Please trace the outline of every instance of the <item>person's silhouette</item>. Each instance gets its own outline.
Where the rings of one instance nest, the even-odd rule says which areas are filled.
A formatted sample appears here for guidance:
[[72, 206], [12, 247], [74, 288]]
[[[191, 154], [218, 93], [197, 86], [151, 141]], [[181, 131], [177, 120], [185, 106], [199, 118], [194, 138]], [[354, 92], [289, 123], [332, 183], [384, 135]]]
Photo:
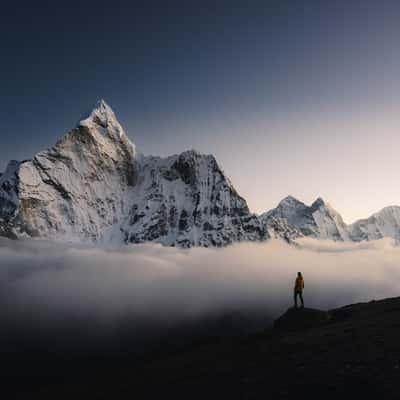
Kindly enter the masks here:
[[295, 282], [294, 291], [294, 300], [295, 308], [297, 308], [298, 307], [297, 302], [297, 297], [299, 297], [301, 302], [301, 306], [303, 309], [304, 305], [304, 302], [302, 292], [304, 288], [304, 279], [301, 272], [298, 272]]

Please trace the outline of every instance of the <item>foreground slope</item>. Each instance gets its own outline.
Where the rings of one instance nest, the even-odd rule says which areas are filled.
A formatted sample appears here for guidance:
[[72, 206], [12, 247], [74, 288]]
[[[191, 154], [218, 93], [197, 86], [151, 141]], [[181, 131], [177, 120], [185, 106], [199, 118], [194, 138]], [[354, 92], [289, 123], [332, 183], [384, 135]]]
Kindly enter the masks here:
[[[148, 365], [132, 387], [136, 391], [153, 396], [157, 394], [167, 393], [177, 398], [199, 398], [266, 399], [287, 399], [291, 398], [316, 399], [358, 398], [363, 399], [396, 399], [400, 397], [398, 381], [400, 377], [400, 346], [398, 338], [400, 334], [400, 297], [347, 306], [324, 313], [299, 311], [294, 319], [289, 314], [289, 319], [310, 320], [311, 324], [301, 324], [295, 320], [293, 324], [266, 331], [261, 334], [227, 342], [222, 341], [207, 345]], [[153, 391], [149, 391], [147, 385], [152, 382]], [[300, 327], [292, 330], [293, 325]]]
[[108, 244], [136, 243], [152, 241], [171, 246], [223, 246], [234, 241], [267, 239], [268, 235], [261, 221], [249, 211], [246, 201], [238, 194], [221, 169], [213, 156], [190, 151], [166, 158], [143, 156], [129, 140], [113, 111], [104, 101], [100, 101], [87, 118], [83, 119], [52, 148], [39, 153], [31, 160], [10, 162], [4, 174], [0, 175], [0, 235], [13, 238], [34, 237], [74, 241], [98, 242]]
[[[154, 399], [158, 398], [191, 399], [293, 399], [398, 399], [400, 395], [398, 381], [400, 377], [400, 297], [365, 303], [356, 304], [325, 312], [315, 310], [289, 311], [285, 316], [286, 324], [256, 334], [230, 339], [215, 338], [196, 345], [189, 349], [141, 363], [139, 367], [122, 366], [117, 363], [104, 363], [103, 372], [92, 375], [82, 376], [80, 380], [57, 385], [48, 382], [39, 388], [23, 395], [25, 399], [79, 398], [94, 399]], [[311, 323], [298, 323], [303, 319]]]

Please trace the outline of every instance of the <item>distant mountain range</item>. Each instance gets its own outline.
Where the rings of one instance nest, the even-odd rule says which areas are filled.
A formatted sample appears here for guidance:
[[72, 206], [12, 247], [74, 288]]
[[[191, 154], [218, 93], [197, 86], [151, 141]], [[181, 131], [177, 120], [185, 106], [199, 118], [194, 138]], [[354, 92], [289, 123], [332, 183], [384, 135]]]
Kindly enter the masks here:
[[385, 208], [366, 219], [359, 220], [352, 224], [345, 224], [340, 214], [321, 198], [316, 199], [310, 207], [289, 195], [279, 203], [277, 207], [259, 216], [260, 220], [267, 226], [267, 230], [272, 236], [284, 238], [288, 241], [293, 241], [301, 237], [311, 237], [319, 239], [328, 239], [338, 241], [348, 241], [359, 242], [365, 240], [374, 240], [388, 237], [400, 241], [400, 206], [390, 206]]
[[40, 152], [30, 160], [10, 161], [4, 173], [0, 175], [0, 235], [12, 238], [46, 238], [73, 242], [82, 241], [116, 245], [133, 243], [156, 242], [169, 246], [188, 247], [196, 246], [219, 247], [235, 242], [246, 241], [261, 241], [274, 237], [283, 239], [290, 243], [301, 237], [310, 237], [343, 241], [357, 241], [379, 239], [385, 236], [400, 240], [400, 207], [395, 206], [387, 207], [367, 219], [347, 225], [335, 210], [319, 197], [310, 207], [290, 196], [282, 200], [276, 208], [261, 215], [251, 213], [244, 198], [239, 195], [212, 155], [204, 155], [192, 150], [165, 158], [142, 155], [129, 140], [111, 108], [102, 99], [92, 111], [50, 149]]

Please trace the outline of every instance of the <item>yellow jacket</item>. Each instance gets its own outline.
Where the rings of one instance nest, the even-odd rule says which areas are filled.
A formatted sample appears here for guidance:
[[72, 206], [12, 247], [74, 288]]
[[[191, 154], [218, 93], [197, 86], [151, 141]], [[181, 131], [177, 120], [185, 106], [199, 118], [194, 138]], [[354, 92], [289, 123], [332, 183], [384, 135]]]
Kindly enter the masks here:
[[297, 277], [295, 281], [295, 288], [294, 286], [295, 291], [302, 291], [304, 288], [304, 280], [302, 276], [301, 277]]

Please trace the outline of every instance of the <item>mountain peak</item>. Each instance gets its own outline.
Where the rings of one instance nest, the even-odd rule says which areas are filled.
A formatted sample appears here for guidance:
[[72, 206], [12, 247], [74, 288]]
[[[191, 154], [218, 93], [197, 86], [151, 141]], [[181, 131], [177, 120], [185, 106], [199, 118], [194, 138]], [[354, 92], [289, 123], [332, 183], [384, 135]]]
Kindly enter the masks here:
[[94, 106], [91, 113], [96, 112], [101, 115], [116, 119], [115, 113], [114, 112], [112, 108], [108, 105], [104, 99], [101, 99], [97, 101]]
[[322, 197], [318, 197], [311, 205], [311, 209], [315, 210], [321, 208], [323, 208], [333, 210], [333, 209], [328, 202], [324, 201]]
[[323, 197], [319, 197], [312, 203], [311, 207], [314, 208], [316, 208], [321, 206], [325, 206], [328, 204], [321, 198]]
[[79, 120], [78, 126], [81, 127], [94, 128], [98, 130], [106, 137], [107, 134], [116, 138], [121, 138], [126, 135], [124, 130], [118, 121], [113, 111], [109, 105], [102, 99], [97, 102], [92, 110], [87, 117], [80, 121]]
[[290, 195], [289, 195], [282, 199], [278, 205], [278, 207], [286, 206], [299, 205], [303, 205], [303, 203], [294, 197]]
[[101, 108], [108, 109], [112, 111], [110, 106], [106, 103], [104, 99], [100, 99], [96, 104], [95, 108]]

